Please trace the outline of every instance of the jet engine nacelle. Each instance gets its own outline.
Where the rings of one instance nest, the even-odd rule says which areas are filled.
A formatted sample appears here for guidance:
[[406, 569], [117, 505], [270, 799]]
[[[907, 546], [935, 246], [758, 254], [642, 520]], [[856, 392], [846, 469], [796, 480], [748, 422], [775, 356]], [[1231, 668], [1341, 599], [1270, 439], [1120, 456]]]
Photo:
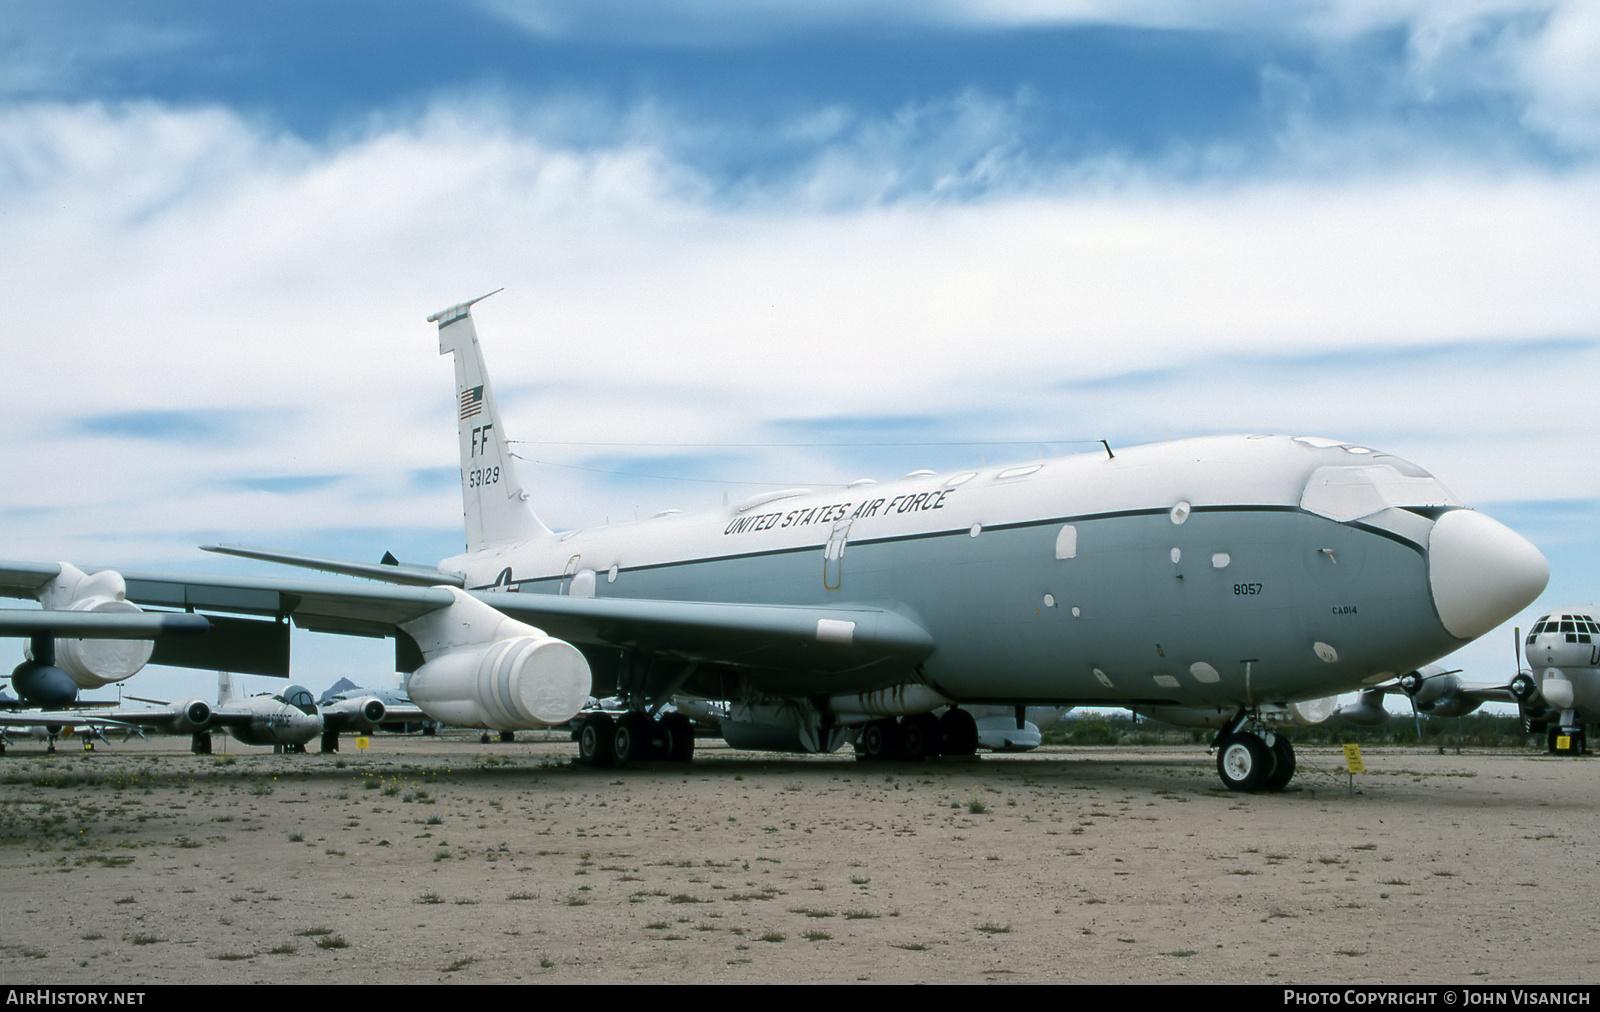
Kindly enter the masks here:
[[341, 720], [341, 727], [345, 730], [360, 732], [372, 731], [382, 723], [387, 712], [385, 705], [377, 697], [369, 696], [352, 699], [343, 700], [320, 707], [326, 722], [330, 722], [330, 718], [337, 717]]
[[183, 703], [173, 704], [174, 717], [164, 729], [175, 734], [193, 734], [206, 729], [211, 722], [212, 712], [210, 705], [201, 699], [196, 698]]
[[578, 713], [588, 696], [592, 675], [586, 660], [576, 647], [544, 634], [508, 638], [485, 646], [457, 649], [429, 661], [412, 673], [406, 686], [410, 699], [433, 719], [452, 725], [505, 731], [536, 728], [565, 723]]
[[565, 723], [577, 715], [589, 697], [593, 677], [587, 661], [576, 647], [510, 617], [456, 587], [448, 587], [453, 603], [400, 626], [415, 641], [425, 660], [407, 679], [408, 697], [432, 719], [454, 725], [502, 731], [529, 729]]
[[1429, 674], [1425, 670], [1406, 673], [1399, 680], [1400, 686], [1411, 699], [1419, 712], [1438, 717], [1456, 717], [1463, 716], [1476, 710], [1482, 703], [1482, 699], [1473, 699], [1463, 694], [1460, 681], [1453, 672]]
[[[79, 689], [94, 689], [128, 678], [148, 663], [153, 651], [153, 642], [147, 639], [56, 639], [54, 665], [68, 674]], [[62, 561], [59, 574], [39, 591], [38, 598], [46, 609], [67, 611], [141, 613], [142, 609], [126, 599], [126, 584], [121, 574], [106, 569], [91, 576]]]

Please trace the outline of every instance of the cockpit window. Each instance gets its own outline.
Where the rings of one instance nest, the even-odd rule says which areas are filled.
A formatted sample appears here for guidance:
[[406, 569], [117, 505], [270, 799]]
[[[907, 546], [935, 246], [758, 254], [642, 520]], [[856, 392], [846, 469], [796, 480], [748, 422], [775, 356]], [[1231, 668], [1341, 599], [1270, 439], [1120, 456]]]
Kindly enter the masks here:
[[1361, 465], [1325, 465], [1313, 471], [1303, 490], [1300, 505], [1302, 509], [1339, 522], [1355, 520], [1391, 507], [1400, 507], [1427, 517], [1435, 507], [1441, 513], [1460, 505], [1443, 485], [1424, 472], [1420, 475], [1407, 474], [1393, 464], [1373, 462]]
[[1533, 638], [1541, 634], [1555, 634], [1562, 635], [1568, 643], [1592, 644], [1595, 637], [1600, 636], [1600, 625], [1591, 616], [1579, 614], [1575, 615], [1545, 616], [1536, 623], [1530, 632], [1528, 642], [1532, 646]]
[[301, 686], [290, 686], [281, 697], [287, 704], [308, 714], [316, 713], [315, 701], [311, 693], [305, 688]]

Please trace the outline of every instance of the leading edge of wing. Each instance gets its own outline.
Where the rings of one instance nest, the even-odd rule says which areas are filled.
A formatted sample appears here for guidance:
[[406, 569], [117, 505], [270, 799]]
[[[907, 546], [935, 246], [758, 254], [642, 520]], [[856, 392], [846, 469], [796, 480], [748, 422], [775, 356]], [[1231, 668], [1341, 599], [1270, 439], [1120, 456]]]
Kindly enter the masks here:
[[890, 609], [868, 606], [773, 605], [618, 598], [592, 598], [475, 590], [472, 595], [499, 611], [577, 645], [623, 647], [665, 652], [686, 658], [783, 669], [842, 669], [891, 657], [913, 665], [928, 657], [937, 645], [926, 629], [914, 620]]
[[141, 605], [273, 617], [291, 617], [298, 626], [315, 631], [376, 636], [389, 635], [395, 626], [449, 605], [454, 600], [446, 587], [414, 587], [386, 584], [305, 580], [265, 577], [230, 577], [207, 574], [179, 574], [122, 569], [128, 599]]
[[[841, 669], [888, 658], [915, 665], [936, 648], [931, 634], [915, 620], [890, 609], [868, 605], [817, 606], [577, 597], [475, 590], [471, 594], [497, 610], [577, 645], [650, 649], [693, 659], [784, 669]], [[314, 631], [374, 636], [390, 635], [397, 626], [453, 603], [451, 588], [173, 573], [121, 569], [129, 600], [148, 606], [272, 617], [291, 617], [296, 625]], [[37, 579], [48, 566], [19, 567], [21, 579]]]
[[211, 552], [390, 583], [410, 586], [465, 585], [465, 576], [460, 573], [444, 571], [436, 567], [403, 564], [398, 562], [373, 564], [267, 549], [236, 545], [201, 545], [201, 550]]
[[[277, 618], [292, 616], [298, 626], [318, 631], [383, 636], [396, 625], [449, 605], [453, 599], [445, 586], [404, 586], [393, 584], [298, 580], [285, 578], [161, 572], [117, 567], [95, 567], [84, 570], [92, 574], [111, 568], [122, 575], [126, 586], [126, 599], [142, 606], [175, 610], [217, 612]], [[0, 596], [31, 597], [61, 571], [57, 564], [0, 561]], [[17, 629], [36, 620], [18, 619]], [[44, 614], [13, 609], [9, 614]]]
[[164, 634], [197, 634], [209, 630], [210, 622], [201, 615], [128, 612], [83, 612], [62, 610], [0, 609], [0, 636], [30, 636], [46, 634], [69, 638], [151, 639]]

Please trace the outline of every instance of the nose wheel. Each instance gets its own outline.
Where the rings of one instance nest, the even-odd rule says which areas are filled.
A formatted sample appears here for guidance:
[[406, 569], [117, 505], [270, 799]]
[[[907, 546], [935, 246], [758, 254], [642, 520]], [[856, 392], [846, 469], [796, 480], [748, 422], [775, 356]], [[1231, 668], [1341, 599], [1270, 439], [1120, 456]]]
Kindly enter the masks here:
[[1548, 753], [1560, 755], [1583, 755], [1587, 752], [1586, 729], [1582, 725], [1551, 725], [1547, 731]]
[[[1285, 788], [1293, 776], [1296, 766], [1292, 745], [1285, 737], [1269, 732], [1266, 737], [1254, 731], [1236, 731], [1226, 735], [1217, 743], [1217, 766], [1219, 777], [1228, 789], [1243, 792], [1277, 791]], [[1269, 745], [1267, 737], [1273, 739]]]

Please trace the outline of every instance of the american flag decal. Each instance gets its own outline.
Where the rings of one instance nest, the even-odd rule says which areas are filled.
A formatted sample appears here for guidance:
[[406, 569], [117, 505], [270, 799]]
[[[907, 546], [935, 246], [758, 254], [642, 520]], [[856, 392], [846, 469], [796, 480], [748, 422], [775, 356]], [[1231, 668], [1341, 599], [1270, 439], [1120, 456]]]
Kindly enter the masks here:
[[460, 395], [460, 419], [466, 419], [481, 413], [483, 402], [483, 393], [484, 387], [481, 385], [464, 391]]

